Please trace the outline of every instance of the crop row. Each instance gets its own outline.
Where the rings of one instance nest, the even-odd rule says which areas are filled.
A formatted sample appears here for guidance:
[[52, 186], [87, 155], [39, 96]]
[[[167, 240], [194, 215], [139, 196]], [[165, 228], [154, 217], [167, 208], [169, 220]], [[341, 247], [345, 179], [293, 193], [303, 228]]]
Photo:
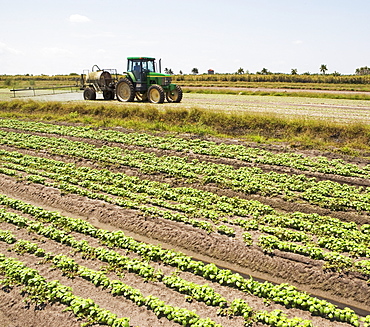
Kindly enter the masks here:
[[[326, 261], [324, 268], [329, 268], [339, 270], [353, 270], [358, 271], [365, 275], [369, 275], [370, 260], [355, 261], [345, 255], [335, 252], [325, 252], [317, 246], [312, 245], [312, 237], [305, 233], [280, 227], [261, 225], [255, 220], [238, 219], [230, 220], [231, 223], [241, 226], [246, 230], [256, 229], [280, 237], [268, 237], [260, 236], [258, 245], [268, 252], [276, 248], [284, 251], [297, 253], [311, 257], [313, 259]], [[358, 230], [356, 224], [352, 223], [342, 223], [338, 224], [339, 220], [334, 220], [334, 224], [327, 223], [315, 224], [316, 235], [325, 235], [319, 238], [318, 245], [337, 251], [350, 251], [352, 256], [368, 256], [368, 251], [369, 235], [365, 234]], [[195, 220], [175, 213], [165, 212], [159, 209], [147, 208], [137, 203], [130, 200], [123, 200], [115, 199], [100, 193], [95, 193], [63, 181], [68, 179], [59, 171], [55, 178], [63, 180], [60, 184], [45, 182], [44, 179], [34, 175], [28, 176], [28, 180], [59, 188], [65, 191], [89, 197], [95, 199], [99, 199], [126, 207], [139, 209], [147, 214], [158, 215], [164, 218], [187, 223], [192, 223], [193, 226], [203, 228], [211, 232], [211, 226], [209, 222]], [[233, 235], [233, 229], [224, 225], [218, 225], [218, 231], [229, 235]], [[283, 222], [282, 216], [277, 216], [269, 215], [260, 217], [261, 222], [265, 216], [265, 221], [274, 221], [274, 217], [278, 221]], [[295, 213], [295, 217], [287, 217], [287, 220], [291, 223], [298, 220], [302, 227], [302, 220], [297, 217], [300, 213]], [[309, 245], [293, 244], [287, 241], [282, 242], [278, 239], [298, 241], [306, 241]], [[252, 244], [251, 237], [247, 238], [249, 232], [245, 232], [243, 236], [248, 245]], [[318, 221], [318, 215], [300, 215], [300, 218], [306, 217]], [[119, 194], [119, 191], [114, 191], [110, 188], [108, 190], [114, 194]], [[77, 176], [76, 171], [71, 179], [76, 179]], [[332, 237], [339, 234], [342, 235], [342, 238]], [[86, 186], [86, 176], [84, 175], [84, 186]], [[224, 231], [220, 230], [223, 227], [228, 229]], [[336, 222], [339, 227], [334, 226]], [[306, 225], [311, 226], [312, 222]], [[311, 231], [307, 227], [306, 231]], [[357, 241], [352, 241], [353, 237]], [[15, 174], [8, 171], [11, 175]], [[94, 173], [98, 174], [99, 170]], [[330, 220], [329, 216], [326, 220]]]
[[[72, 171], [72, 176], [68, 174], [63, 174], [60, 167], [54, 172], [43, 171], [40, 169], [45, 169], [45, 165], [36, 167], [39, 169], [29, 168], [14, 164], [3, 164], [1, 170], [5, 174], [16, 175], [16, 170], [25, 172], [32, 175], [27, 176], [27, 180], [61, 189], [62, 191], [77, 194], [95, 199], [98, 199], [121, 206], [121, 207], [139, 210], [143, 214], [162, 218], [184, 223], [203, 229], [210, 233], [217, 229], [220, 233], [224, 233], [234, 235], [234, 231], [229, 227], [223, 225], [215, 226], [210, 222], [200, 219], [196, 219], [191, 217], [209, 217], [212, 213], [215, 218], [218, 213], [207, 210], [198, 210], [191, 206], [183, 204], [176, 204], [157, 198], [146, 197], [143, 193], [135, 193], [127, 189], [128, 184], [125, 184], [125, 189], [110, 186], [103, 183], [92, 183], [83, 172], [84, 168], [79, 171], [83, 174], [78, 174], [78, 171]], [[101, 193], [95, 193], [95, 191], [103, 191], [116, 197], [112, 197]], [[180, 213], [187, 210], [191, 216]], [[170, 210], [164, 210], [157, 207], [159, 206]], [[49, 182], [54, 179], [57, 182]], [[71, 171], [70, 167], [65, 170]], [[179, 210], [179, 213], [173, 210]]]
[[[365, 274], [369, 274], [369, 261], [354, 262], [352, 259], [338, 253], [325, 252], [321, 247], [338, 252], [348, 252], [355, 257], [370, 257], [369, 247], [370, 241], [367, 225], [362, 226], [361, 231], [355, 223], [345, 223], [333, 218], [298, 213], [286, 215], [272, 214], [272, 210], [265, 206], [259, 206], [256, 201], [234, 200], [235, 207], [231, 205], [232, 201], [224, 202], [213, 193], [212, 197], [208, 192], [199, 191], [191, 193], [193, 197], [183, 196], [189, 192], [186, 188], [173, 188], [168, 190], [169, 185], [156, 182], [145, 181], [105, 170], [101, 171], [84, 167], [77, 168], [72, 164], [64, 164], [63, 162], [27, 156], [12, 152], [8, 154], [13, 161], [26, 166], [36, 166], [37, 170], [7, 164], [8, 168], [17, 168], [32, 174], [39, 174], [57, 180], [60, 184], [47, 182], [38, 176], [28, 176], [28, 180], [56, 187], [66, 191], [94, 198], [98, 198], [119, 205], [140, 210], [144, 213], [191, 224], [196, 227], [205, 228], [208, 232], [212, 231], [212, 225], [208, 222], [187, 217], [182, 214], [178, 214], [145, 206], [148, 201], [152, 204], [160, 205], [172, 209], [180, 209], [186, 212], [226, 222], [240, 226], [246, 230], [256, 230], [276, 236], [274, 237], [259, 237], [259, 245], [266, 250], [277, 248], [284, 251], [299, 253], [315, 259], [328, 261], [330, 265], [325, 266], [338, 269], [349, 269], [353, 267]], [[254, 219], [236, 218], [231, 219], [220, 215], [220, 211], [215, 211], [210, 209], [198, 211], [199, 206], [205, 208], [213, 202], [208, 202], [207, 195], [215, 201], [215, 207], [226, 212], [235, 213], [241, 210], [245, 216], [252, 215]], [[233, 229], [224, 225], [218, 225], [217, 230], [228, 235], [234, 235]], [[115, 195], [124, 196], [127, 200], [121, 200], [93, 192], [95, 190], [103, 191]], [[292, 244], [285, 241], [303, 242], [309, 245], [300, 245]], [[261, 207], [267, 213], [271, 212], [268, 216], [261, 214]], [[172, 204], [176, 200], [186, 201], [186, 203]], [[43, 173], [41, 169], [52, 171], [54, 173]], [[2, 150], [4, 161], [7, 153]], [[82, 189], [71, 184], [83, 185]], [[189, 206], [188, 203], [194, 203], [198, 206]], [[169, 206], [168, 200], [172, 201]], [[198, 193], [198, 197], [193, 196]], [[318, 239], [314, 241], [314, 236]], [[155, 199], [151, 198], [155, 195]]]
[[295, 201], [304, 200], [310, 203], [334, 210], [354, 210], [370, 212], [370, 195], [367, 188], [359, 188], [328, 181], [318, 182], [303, 175], [297, 175], [279, 174], [274, 172], [264, 173], [260, 168], [243, 167], [236, 169], [230, 165], [212, 163], [195, 160], [189, 161], [185, 158], [173, 156], [166, 156], [158, 157], [152, 154], [136, 151], [123, 150], [119, 148], [103, 146], [99, 148], [84, 142], [71, 141], [63, 138], [43, 137], [27, 134], [23, 134], [0, 131], [0, 143], [22, 148], [28, 148], [38, 150], [46, 150], [51, 153], [83, 158], [109, 164], [122, 165], [140, 169], [141, 172], [149, 174], [162, 173], [175, 177], [179, 177], [189, 181], [196, 181], [202, 183], [216, 183], [219, 187], [228, 188], [248, 194], [260, 194], [264, 196], [281, 196], [284, 200]]
[[[97, 271], [78, 264], [71, 258], [65, 255], [46, 252], [36, 244], [23, 240], [18, 240], [13, 247], [16, 252], [27, 253], [32, 253], [39, 257], [44, 257], [46, 262], [50, 262], [64, 273], [74, 278], [79, 276], [92, 283], [97, 287], [101, 286], [105, 289], [107, 289], [115, 296], [121, 295], [132, 301], [139, 306], [144, 305], [155, 313], [159, 317], [164, 316], [168, 319], [185, 326], [202, 327], [222, 327], [208, 318], [200, 318], [195, 312], [182, 308], [174, 307], [166, 304], [158, 298], [151, 295], [144, 297], [140, 291], [118, 280], [110, 280], [103, 271]], [[206, 285], [205, 289], [209, 290]], [[118, 260], [118, 254], [116, 256]]]
[[[72, 236], [65, 232], [60, 230], [60, 227], [45, 226], [41, 223], [29, 220], [22, 216], [4, 211], [0, 211], [0, 221], [2, 220], [30, 230], [57, 242], [70, 246], [76, 251], [81, 253], [83, 257], [97, 259], [109, 264], [112, 269], [125, 270], [136, 274], [148, 281], [161, 281], [167, 286], [187, 295], [189, 297], [204, 302], [208, 305], [224, 307], [227, 301], [207, 285], [198, 285], [194, 283], [188, 282], [175, 275], [165, 276], [160, 269], [156, 269], [146, 262], [138, 259], [131, 259], [112, 250], [107, 249], [103, 247], [95, 247], [91, 246], [85, 241], [78, 241]], [[29, 242], [17, 242], [17, 252], [23, 253], [32, 251], [31, 252], [38, 256], [45, 256], [41, 250], [34, 246], [30, 246]], [[6, 231], [0, 231], [0, 239], [10, 244], [15, 242], [15, 238]], [[67, 267], [73, 266], [71, 259], [65, 259], [63, 265]]]
[[[140, 201], [148, 202], [153, 201], [152, 204], [156, 204], [154, 198], [163, 200], [180, 202], [183, 206], [181, 207], [176, 207], [177, 210], [201, 216], [208, 217], [215, 220], [222, 220], [222, 215], [250, 216], [249, 215], [257, 216], [270, 213], [274, 211], [271, 207], [264, 205], [257, 201], [240, 199], [236, 197], [219, 196], [213, 193], [200, 190], [189, 187], [174, 187], [166, 183], [147, 180], [121, 173], [114, 173], [106, 169], [99, 170], [86, 167], [78, 167], [74, 164], [38, 157], [23, 154], [13, 151], [0, 150], [0, 159], [3, 163], [5, 167], [11, 167], [8, 163], [16, 164], [20, 166], [34, 168], [41, 172], [41, 170], [50, 172], [66, 177], [59, 179], [73, 183], [81, 178], [90, 182], [107, 186], [107, 188], [113, 186], [126, 191], [125, 197], [140, 199]], [[173, 209], [169, 204], [163, 206], [169, 206]]]
[[[345, 223], [333, 218], [320, 216], [316, 214], [306, 214], [295, 212], [297, 213], [282, 215], [267, 215], [252, 219], [244, 223], [244, 229], [249, 230], [259, 230], [275, 236], [267, 237], [260, 237], [260, 244], [266, 249], [278, 248], [286, 251], [298, 253], [297, 249], [299, 248], [301, 253], [309, 256], [314, 259], [324, 260], [328, 258], [334, 259], [332, 252], [325, 252], [322, 248], [337, 252], [336, 257], [341, 261], [345, 261], [348, 268], [354, 261], [347, 257], [339, 254], [347, 252], [353, 257], [370, 257], [369, 247], [370, 241], [370, 236], [368, 232], [368, 225], [363, 225], [360, 230], [355, 223]], [[295, 245], [282, 241], [300, 242], [306, 245], [299, 244], [294, 250]], [[285, 229], [287, 227], [295, 229]], [[368, 260], [366, 260], [360, 263], [364, 263]], [[307, 249], [306, 254], [304, 249]], [[364, 274], [369, 274], [369, 271]]]
[[[137, 253], [148, 260], [159, 261], [184, 271], [188, 271], [223, 285], [235, 288], [282, 304], [288, 307], [294, 307], [309, 311], [313, 314], [340, 321], [345, 321], [357, 326], [358, 324], [358, 318], [356, 314], [347, 308], [343, 310], [337, 308], [332, 304], [325, 301], [314, 298], [305, 293], [300, 292], [293, 287], [286, 284], [276, 285], [267, 282], [263, 283], [258, 282], [251, 279], [245, 279], [241, 276], [230, 271], [218, 268], [213, 264], [205, 264], [201, 262], [193, 260], [183, 254], [169, 250], [165, 250], [160, 247], [135, 241], [131, 238], [125, 236], [121, 231], [115, 232], [111, 232], [97, 229], [85, 221], [77, 219], [68, 218], [57, 213], [38, 208], [18, 200], [13, 200], [2, 195], [2, 203], [17, 210], [31, 214], [39, 219], [50, 221], [59, 228], [52, 228], [52, 226], [44, 227], [38, 222], [30, 222], [38, 229], [43, 230], [42, 235], [55, 239], [59, 239], [64, 243], [71, 239], [71, 236], [60, 230], [60, 226], [78, 232], [82, 232], [86, 234], [97, 238], [105, 243]], [[17, 215], [8, 213], [3, 215], [9, 223], [12, 219], [18, 226], [25, 227], [27, 218]]]
[[58, 281], [47, 282], [45, 278], [41, 276], [37, 270], [28, 267], [21, 262], [13, 258], [6, 256], [0, 252], [0, 274], [5, 276], [0, 283], [6, 287], [13, 285], [14, 283], [25, 286], [24, 290], [28, 295], [28, 300], [38, 305], [50, 303], [60, 303], [67, 306], [67, 310], [71, 311], [78, 317], [87, 319], [87, 324], [99, 323], [115, 327], [129, 327], [129, 318], [119, 318], [108, 310], [102, 309], [92, 300], [79, 297], [74, 295], [71, 288], [63, 285]]
[[145, 133], [124, 133], [116, 130], [96, 129], [84, 126], [68, 126], [35, 122], [30, 122], [8, 119], [2, 119], [0, 122], [0, 127], [12, 128], [27, 131], [54, 134], [65, 136], [70, 136], [100, 140], [144, 147], [145, 148], [155, 148], [176, 151], [186, 153], [192, 153], [208, 155], [218, 157], [232, 158], [248, 162], [252, 162], [290, 167], [304, 171], [314, 171], [331, 174], [357, 177], [368, 178], [370, 174], [370, 164], [362, 168], [354, 164], [347, 163], [340, 159], [330, 160], [324, 157], [308, 157], [295, 153], [283, 153], [275, 154], [269, 151], [257, 148], [249, 147], [242, 145], [218, 143], [210, 141], [198, 139], [189, 139], [172, 136], [156, 136]]
[[[287, 318], [279, 309], [272, 312], [262, 311], [253, 312], [252, 308], [240, 299], [236, 299], [226, 307], [226, 300], [216, 293], [207, 285], [199, 285], [185, 281], [181, 278], [175, 275], [165, 276], [149, 268], [144, 269], [145, 263], [142, 263], [141, 268], [139, 261], [129, 263], [126, 258], [111, 250], [89, 247], [85, 242], [78, 242], [69, 236], [67, 241], [65, 236], [56, 230], [52, 234], [49, 228], [38, 228], [37, 232], [52, 239], [71, 246], [83, 252], [84, 256], [93, 254], [90, 252], [95, 252], [96, 258], [107, 262], [115, 268], [122, 268], [148, 278], [153, 278], [161, 280], [167, 286], [183, 293], [188, 294], [188, 297], [193, 298], [199, 301], [203, 301], [208, 305], [218, 306], [222, 308], [219, 312], [220, 315], [242, 315], [247, 322], [254, 320], [260, 321], [272, 326], [278, 326], [285, 323], [291, 326], [313, 326], [310, 321], [297, 318], [291, 319]], [[98, 272], [76, 264], [74, 260], [64, 255], [54, 255], [50, 253], [46, 253], [35, 244], [28, 241], [19, 240], [12, 249], [19, 253], [32, 253], [39, 257], [45, 257], [65, 273], [69, 274], [74, 277], [79, 276], [89, 280], [96, 286], [100, 286], [111, 289], [112, 295], [123, 295], [139, 305], [145, 305], [155, 312], [154, 313], [159, 316], [164, 315], [169, 319], [186, 326], [220, 326], [208, 319], [202, 319], [194, 312], [164, 304], [164, 302], [153, 296], [143, 297], [140, 291], [129, 286], [119, 281], [110, 281], [103, 272]], [[0, 240], [15, 244], [16, 240], [8, 231], [0, 231]]]
[[[155, 313], [159, 317], [164, 316], [168, 319], [185, 326], [205, 326], [210, 327], [215, 326], [222, 327], [208, 318], [200, 318], [195, 312], [165, 304], [164, 302], [151, 295], [144, 297], [140, 291], [118, 280], [110, 280], [103, 271], [96, 271], [77, 264], [73, 259], [65, 255], [56, 255], [49, 252], [47, 253], [36, 244], [28, 241], [18, 240], [13, 247], [13, 251], [24, 253], [32, 253], [39, 257], [44, 257], [46, 262], [50, 262], [65, 274], [69, 274], [74, 277], [79, 276], [91, 282], [97, 287], [101, 286], [105, 289], [107, 289], [115, 296], [124, 296], [140, 306], [144, 305]], [[280, 310], [276, 310], [269, 312], [264, 310], [258, 311], [254, 311], [244, 300], [238, 299], [234, 299], [226, 308], [226, 300], [223, 299], [207, 285], [197, 285], [193, 283], [184, 283], [182, 279], [177, 276], [166, 276], [163, 280], [169, 287], [192, 294], [192, 298], [197, 300], [206, 298], [206, 304], [220, 306], [219, 313], [221, 315], [233, 316], [242, 315], [247, 324], [253, 321], [258, 321], [266, 324], [270, 326], [291, 326], [312, 327], [312, 322], [308, 320], [304, 320], [297, 318], [290, 319]]]

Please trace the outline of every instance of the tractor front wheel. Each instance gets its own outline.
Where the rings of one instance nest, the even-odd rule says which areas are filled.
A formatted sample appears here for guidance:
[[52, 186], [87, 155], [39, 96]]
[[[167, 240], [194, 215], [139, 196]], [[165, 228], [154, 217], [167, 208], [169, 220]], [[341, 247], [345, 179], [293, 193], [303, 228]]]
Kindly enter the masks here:
[[117, 83], [116, 88], [116, 95], [118, 100], [124, 102], [130, 102], [134, 100], [135, 96], [134, 86], [130, 80], [126, 78], [123, 78]]
[[166, 93], [166, 97], [168, 102], [173, 102], [177, 103], [181, 102], [183, 95], [183, 93], [181, 87], [178, 85], [176, 85], [175, 89]]
[[84, 90], [83, 95], [85, 100], [96, 100], [96, 93], [94, 89], [90, 87], [86, 87]]
[[151, 86], [150, 86], [148, 90], [148, 98], [151, 103], [159, 104], [164, 102], [165, 96], [163, 88], [159, 85], [155, 84]]

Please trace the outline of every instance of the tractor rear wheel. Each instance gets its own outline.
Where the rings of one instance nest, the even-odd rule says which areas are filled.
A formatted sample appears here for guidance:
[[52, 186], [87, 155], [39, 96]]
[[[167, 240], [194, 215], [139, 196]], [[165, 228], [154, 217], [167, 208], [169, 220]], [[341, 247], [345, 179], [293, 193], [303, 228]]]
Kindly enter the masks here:
[[155, 85], [150, 86], [148, 90], [148, 98], [151, 103], [156, 103], [156, 104], [164, 102], [165, 96], [163, 88], [159, 85], [157, 84], [153, 84]]
[[116, 88], [116, 95], [118, 100], [124, 102], [130, 102], [134, 100], [135, 96], [134, 86], [130, 80], [126, 78], [123, 78], [117, 83]]
[[112, 90], [107, 90], [103, 91], [103, 98], [106, 100], [113, 100], [114, 98], [114, 91]]
[[83, 95], [85, 100], [96, 100], [96, 93], [94, 89], [89, 87], [86, 87], [84, 90]]
[[183, 93], [181, 87], [178, 85], [176, 85], [175, 89], [166, 93], [166, 97], [168, 102], [173, 102], [177, 103], [181, 102], [183, 95]]

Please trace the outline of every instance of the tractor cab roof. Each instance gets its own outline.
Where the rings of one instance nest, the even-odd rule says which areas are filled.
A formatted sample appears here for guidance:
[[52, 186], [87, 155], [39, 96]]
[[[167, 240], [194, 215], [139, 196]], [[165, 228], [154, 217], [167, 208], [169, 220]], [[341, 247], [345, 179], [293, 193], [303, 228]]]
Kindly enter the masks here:
[[126, 59], [131, 60], [155, 60], [155, 58], [151, 57], [129, 57]]

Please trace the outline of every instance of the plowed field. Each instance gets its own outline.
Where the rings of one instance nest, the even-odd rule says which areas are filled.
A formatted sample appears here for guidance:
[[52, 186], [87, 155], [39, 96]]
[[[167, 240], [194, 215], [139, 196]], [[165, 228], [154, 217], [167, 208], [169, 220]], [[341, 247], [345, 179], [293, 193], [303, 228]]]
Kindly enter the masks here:
[[220, 140], [183, 135], [173, 136], [138, 133], [124, 129], [109, 130], [1, 119], [0, 124], [0, 316], [0, 326], [78, 326], [84, 323], [99, 325], [126, 326], [370, 326], [370, 221], [369, 162], [359, 158], [341, 158], [314, 152], [293, 152], [287, 147], [249, 145], [237, 140]]

